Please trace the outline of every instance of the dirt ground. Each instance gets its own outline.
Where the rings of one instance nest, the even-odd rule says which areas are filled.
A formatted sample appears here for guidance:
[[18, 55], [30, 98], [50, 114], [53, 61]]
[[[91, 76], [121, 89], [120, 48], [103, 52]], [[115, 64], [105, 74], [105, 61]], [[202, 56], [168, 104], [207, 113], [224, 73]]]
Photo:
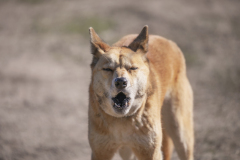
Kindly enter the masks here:
[[[153, 1], [123, 0], [119, 1], [67, 0], [0, 0], [0, 160], [89, 160], [91, 152], [88, 144], [87, 132], [88, 88], [90, 80], [90, 69], [89, 65], [91, 60], [88, 29], [91, 25], [104, 40], [111, 44], [127, 34], [134, 33], [139, 33], [144, 25], [149, 24], [149, 33], [163, 36], [176, 42], [184, 52], [188, 68], [188, 75], [194, 91], [195, 155], [195, 160], [240, 160], [240, 52], [240, 1], [234, 0], [214, 0], [190, 1], [186, 0], [160, 1]], [[173, 159], [178, 159], [175, 152]]]

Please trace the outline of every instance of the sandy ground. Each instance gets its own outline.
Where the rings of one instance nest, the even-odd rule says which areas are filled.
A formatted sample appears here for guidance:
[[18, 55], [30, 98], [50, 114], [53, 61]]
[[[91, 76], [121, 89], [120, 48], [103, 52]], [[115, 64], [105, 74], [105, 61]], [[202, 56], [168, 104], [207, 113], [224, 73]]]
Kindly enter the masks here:
[[[236, 0], [227, 1], [221, 0], [212, 1], [208, 0], [196, 1], [179, 0], [171, 1], [134, 1], [124, 0], [118, 1], [42, 0], [0, 0], [0, 160], [85, 160], [90, 159], [90, 149], [88, 143], [87, 134], [88, 87], [90, 80], [90, 65], [91, 58], [89, 47], [88, 27], [92, 26], [104, 40], [111, 44], [127, 34], [139, 32], [145, 24], [149, 25], [150, 34], [158, 34], [176, 42], [184, 52], [188, 68], [188, 76], [193, 87], [195, 99], [194, 109], [195, 133], [195, 160], [240, 160], [240, 53], [240, 2]], [[175, 153], [173, 159], [178, 159]]]

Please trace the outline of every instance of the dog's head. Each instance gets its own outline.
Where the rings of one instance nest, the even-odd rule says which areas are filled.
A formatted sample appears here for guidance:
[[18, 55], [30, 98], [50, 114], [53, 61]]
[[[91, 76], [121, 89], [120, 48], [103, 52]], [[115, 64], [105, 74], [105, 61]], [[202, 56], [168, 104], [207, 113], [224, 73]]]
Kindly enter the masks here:
[[132, 41], [128, 46], [116, 47], [111, 47], [100, 39], [99, 37], [92, 28], [89, 29], [90, 33], [91, 43], [91, 51], [93, 55], [93, 58], [91, 66], [92, 70], [92, 86], [94, 93], [98, 100], [100, 107], [108, 114], [115, 117], [119, 117], [130, 116], [134, 114], [141, 106], [146, 96], [149, 72], [148, 61], [146, 57], [146, 54], [148, 50], [148, 28], [149, 27], [145, 26], [135, 40]]

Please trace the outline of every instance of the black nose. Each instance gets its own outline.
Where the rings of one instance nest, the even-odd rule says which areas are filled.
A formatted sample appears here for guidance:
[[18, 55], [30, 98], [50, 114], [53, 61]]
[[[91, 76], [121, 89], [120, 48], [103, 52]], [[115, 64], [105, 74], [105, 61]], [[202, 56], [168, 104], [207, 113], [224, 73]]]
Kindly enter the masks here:
[[122, 77], [120, 78], [116, 78], [115, 81], [115, 85], [117, 89], [124, 89], [127, 85], [127, 79]]

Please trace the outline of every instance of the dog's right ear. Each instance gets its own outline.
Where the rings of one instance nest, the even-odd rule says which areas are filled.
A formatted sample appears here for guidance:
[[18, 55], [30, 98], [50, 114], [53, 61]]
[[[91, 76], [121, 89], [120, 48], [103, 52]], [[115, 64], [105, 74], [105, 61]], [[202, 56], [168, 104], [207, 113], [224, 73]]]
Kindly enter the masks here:
[[96, 33], [92, 27], [89, 28], [90, 38], [91, 48], [91, 52], [94, 56], [98, 56], [105, 53], [105, 52], [109, 50], [110, 46], [104, 42], [103, 41]]

